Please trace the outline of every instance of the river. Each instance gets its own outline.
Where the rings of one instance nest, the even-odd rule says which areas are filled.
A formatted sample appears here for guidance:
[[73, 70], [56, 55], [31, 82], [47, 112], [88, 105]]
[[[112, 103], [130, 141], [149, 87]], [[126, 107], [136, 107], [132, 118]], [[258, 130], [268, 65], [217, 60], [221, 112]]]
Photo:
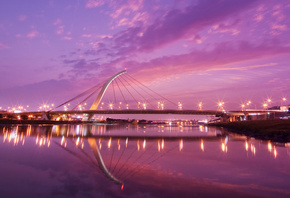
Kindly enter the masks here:
[[281, 144], [257, 140], [218, 129], [205, 126], [186, 125], [157, 124], [153, 125], [86, 125], [4, 126], [0, 126], [1, 133], [0, 140], [0, 197], [290, 197], [290, 143]]

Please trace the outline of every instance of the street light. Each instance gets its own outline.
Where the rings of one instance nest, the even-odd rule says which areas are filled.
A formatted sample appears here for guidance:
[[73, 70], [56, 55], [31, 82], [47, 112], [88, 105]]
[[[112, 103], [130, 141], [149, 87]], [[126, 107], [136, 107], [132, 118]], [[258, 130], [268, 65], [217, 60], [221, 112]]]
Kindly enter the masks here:
[[164, 103], [161, 103], [161, 110], [164, 110]]
[[182, 110], [182, 103], [180, 102], [178, 102], [178, 109], [181, 110]]
[[241, 107], [242, 107], [242, 111], [244, 111], [245, 105], [246, 104], [242, 104]]
[[202, 102], [199, 102], [198, 106], [199, 110], [202, 110], [202, 104], [203, 106]]
[[224, 102], [220, 101], [219, 103], [218, 101], [218, 106], [219, 110], [223, 111], [224, 109], [223, 105], [224, 107]]
[[111, 103], [110, 102], [109, 106], [112, 111], [113, 108], [113, 104]]

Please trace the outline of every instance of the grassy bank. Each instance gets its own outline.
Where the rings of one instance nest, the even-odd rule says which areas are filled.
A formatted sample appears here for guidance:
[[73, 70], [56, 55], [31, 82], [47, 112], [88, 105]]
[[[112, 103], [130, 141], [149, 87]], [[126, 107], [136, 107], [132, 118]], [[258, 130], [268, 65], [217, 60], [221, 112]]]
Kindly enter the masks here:
[[279, 142], [290, 142], [290, 120], [257, 120], [255, 121], [247, 121], [237, 122], [221, 123], [217, 123], [211, 124], [209, 125], [215, 126], [222, 127], [237, 133], [242, 134], [253, 137], [258, 139], [269, 140]]

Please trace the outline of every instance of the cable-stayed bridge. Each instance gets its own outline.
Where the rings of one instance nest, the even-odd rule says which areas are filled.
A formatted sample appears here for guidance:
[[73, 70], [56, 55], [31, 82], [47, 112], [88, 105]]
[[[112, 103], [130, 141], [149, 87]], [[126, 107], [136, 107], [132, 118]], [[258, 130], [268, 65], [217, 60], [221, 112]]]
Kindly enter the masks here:
[[[53, 120], [66, 119], [72, 115], [82, 115], [83, 120], [91, 120], [94, 115], [103, 114], [168, 114], [191, 115], [214, 115], [218, 117], [236, 117], [237, 119], [241, 119], [248, 115], [253, 113], [265, 115], [269, 114], [269, 110], [239, 111], [235, 111], [225, 112], [222, 107], [218, 110], [202, 110], [202, 104], [199, 104], [199, 110], [186, 110], [182, 109], [182, 104], [179, 102], [174, 102], [158, 93], [128, 74], [126, 70], [123, 71], [119, 72], [108, 79], [96, 85], [59, 105], [56, 106], [52, 109], [48, 109], [44, 106], [41, 111], [12, 113], [6, 112], [1, 112], [2, 116], [15, 118], [15, 116], [19, 119], [32, 119]], [[106, 106], [102, 100], [108, 89], [110, 87], [111, 96], [110, 100], [113, 101]], [[92, 105], [88, 108], [85, 106], [93, 100]], [[172, 109], [165, 108], [165, 104], [174, 108]], [[62, 108], [65, 110], [60, 110]]]

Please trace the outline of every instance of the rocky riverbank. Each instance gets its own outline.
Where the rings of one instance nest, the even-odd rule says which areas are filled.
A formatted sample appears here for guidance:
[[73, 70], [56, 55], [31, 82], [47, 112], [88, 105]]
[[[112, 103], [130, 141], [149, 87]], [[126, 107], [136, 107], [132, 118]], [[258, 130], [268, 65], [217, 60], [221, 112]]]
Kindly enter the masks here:
[[218, 123], [208, 124], [212, 126], [222, 127], [236, 133], [245, 135], [253, 137], [257, 139], [268, 140], [276, 142], [281, 142], [283, 143], [290, 142], [290, 120], [282, 120], [279, 119], [275, 120], [266, 120], [246, 121], [236, 122]]

